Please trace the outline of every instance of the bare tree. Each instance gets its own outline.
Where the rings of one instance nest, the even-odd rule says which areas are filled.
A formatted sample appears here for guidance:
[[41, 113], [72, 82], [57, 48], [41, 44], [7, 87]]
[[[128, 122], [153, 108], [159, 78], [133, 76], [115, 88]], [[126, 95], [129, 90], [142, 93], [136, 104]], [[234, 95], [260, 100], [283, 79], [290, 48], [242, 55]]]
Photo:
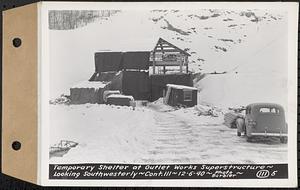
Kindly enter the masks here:
[[121, 12], [118, 10], [102, 10], [98, 11], [92, 10], [50, 10], [48, 14], [49, 18], [49, 29], [54, 30], [70, 30], [85, 26], [89, 23], [94, 22], [98, 19], [104, 19], [110, 17], [114, 15], [118, 12]]

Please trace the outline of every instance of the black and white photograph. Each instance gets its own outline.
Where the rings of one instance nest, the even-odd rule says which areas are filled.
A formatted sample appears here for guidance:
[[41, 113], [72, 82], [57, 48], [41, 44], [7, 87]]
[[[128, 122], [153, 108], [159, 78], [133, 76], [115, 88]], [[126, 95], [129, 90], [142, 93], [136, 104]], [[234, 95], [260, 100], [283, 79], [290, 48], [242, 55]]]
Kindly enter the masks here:
[[[277, 164], [284, 168], [280, 178], [288, 178], [289, 148], [289, 131], [298, 125], [288, 122], [291, 115], [289, 100], [289, 14], [287, 9], [281, 9], [240, 6], [236, 8], [226, 7], [207, 8], [198, 3], [197, 6], [157, 7], [141, 9], [135, 8], [133, 3], [131, 8], [124, 9], [120, 6], [104, 8], [100, 6], [65, 7], [54, 9], [47, 9], [47, 57], [49, 65], [49, 96], [47, 100], [49, 108], [49, 164], [57, 171], [64, 167], [59, 165], [94, 164], [122, 164], [132, 164], [157, 167], [158, 170], [164, 170], [163, 166], [167, 164], [190, 167], [201, 164], [226, 166], [235, 165], [253, 166], [260, 165]], [[78, 177], [67, 169], [63, 174], [56, 173], [52, 175], [65, 179]], [[274, 171], [267, 174], [256, 174], [256, 178], [276, 178]], [[90, 176], [99, 175], [90, 171]], [[231, 178], [224, 174], [223, 178]], [[155, 173], [149, 177], [157, 177]]]

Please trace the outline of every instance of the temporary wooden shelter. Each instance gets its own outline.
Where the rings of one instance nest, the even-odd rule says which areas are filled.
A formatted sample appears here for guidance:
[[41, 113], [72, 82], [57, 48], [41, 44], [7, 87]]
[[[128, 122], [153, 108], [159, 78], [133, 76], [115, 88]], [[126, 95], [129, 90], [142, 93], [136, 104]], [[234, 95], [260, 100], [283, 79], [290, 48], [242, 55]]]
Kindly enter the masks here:
[[163, 91], [166, 91], [166, 84], [172, 84], [188, 86], [193, 86], [192, 77], [188, 70], [188, 58], [190, 54], [180, 48], [161, 38], [160, 37], [151, 53], [150, 60], [150, 72], [152, 71], [150, 78], [150, 88], [151, 90], [150, 101], [154, 101], [163, 96]]
[[[88, 87], [83, 86], [71, 88], [71, 103], [79, 104], [80, 103], [103, 103], [103, 90], [119, 90], [124, 95], [133, 96], [135, 100], [147, 100], [154, 101], [163, 96], [163, 93], [166, 89], [166, 84], [170, 83], [179, 85], [192, 86], [192, 80], [191, 75], [188, 71], [188, 58], [190, 55], [185, 51], [161, 38], [159, 38], [153, 50], [145, 51], [103, 51], [95, 53], [95, 71], [89, 80], [90, 84], [84, 84]], [[99, 82], [106, 85], [99, 87], [93, 85], [91, 89], [91, 84], [98, 84], [93, 82]]]
[[103, 92], [109, 88], [110, 83], [104, 82], [97, 82], [93, 81], [93, 82], [88, 81], [84, 81], [77, 84], [70, 88], [70, 94], [71, 104], [76, 104], [95, 103], [103, 103]]
[[171, 84], [167, 84], [167, 89], [166, 94], [164, 98], [164, 102], [169, 105], [174, 106], [182, 106], [191, 107], [195, 105], [197, 105], [197, 88], [192, 87], [188, 86]]
[[137, 100], [148, 100], [150, 96], [149, 73], [149, 60], [150, 52], [144, 51], [132, 51], [128, 52], [99, 52], [95, 53], [95, 72], [89, 81], [106, 81], [110, 82], [110, 90], [119, 90], [122, 94], [127, 95], [131, 95]]
[[109, 72], [127, 70], [137, 70], [135, 71], [148, 70], [149, 68], [149, 60], [150, 52], [148, 51], [139, 51], [117, 52], [113, 52], [107, 51], [109, 52], [96, 52], [95, 55], [95, 73]]
[[181, 73], [176, 73], [172, 74], [155, 74], [150, 75], [150, 92], [151, 92], [149, 101], [154, 101], [164, 96], [164, 93], [162, 92], [166, 91], [167, 84], [172, 84], [188, 86], [193, 86], [193, 82], [192, 79], [191, 74]]

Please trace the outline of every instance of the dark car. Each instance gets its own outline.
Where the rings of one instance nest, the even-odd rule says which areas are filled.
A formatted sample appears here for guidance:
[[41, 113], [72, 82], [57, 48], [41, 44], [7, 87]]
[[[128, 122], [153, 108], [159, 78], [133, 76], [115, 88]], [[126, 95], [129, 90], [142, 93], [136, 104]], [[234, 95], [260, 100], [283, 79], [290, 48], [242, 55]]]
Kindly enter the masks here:
[[277, 104], [269, 103], [257, 103], [253, 104], [249, 104], [246, 108], [245, 118], [237, 118], [236, 121], [237, 130], [237, 134], [239, 137], [243, 131], [247, 139], [247, 141], [251, 141], [254, 137], [278, 137], [282, 143], [287, 143], [287, 131], [288, 131], [283, 107]]

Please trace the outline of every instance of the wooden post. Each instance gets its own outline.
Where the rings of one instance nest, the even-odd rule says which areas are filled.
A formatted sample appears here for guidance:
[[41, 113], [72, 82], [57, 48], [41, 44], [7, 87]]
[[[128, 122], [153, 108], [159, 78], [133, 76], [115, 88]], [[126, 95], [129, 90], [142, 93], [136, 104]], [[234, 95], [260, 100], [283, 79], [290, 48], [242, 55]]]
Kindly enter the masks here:
[[152, 57], [153, 57], [152, 61], [153, 65], [152, 63], [153, 74], [155, 74], [155, 51], [153, 51]]
[[180, 73], [184, 72], [183, 71], [183, 66], [184, 60], [180, 60]]
[[[160, 46], [162, 54], [164, 55], [164, 51], [162, 43], [160, 43]], [[163, 66], [163, 72], [165, 75], [166, 70], [165, 72], [165, 66]]]
[[188, 75], [188, 63], [186, 66], [186, 72]]
[[185, 60], [186, 68], [186, 73], [188, 73], [188, 56], [185, 56]]

